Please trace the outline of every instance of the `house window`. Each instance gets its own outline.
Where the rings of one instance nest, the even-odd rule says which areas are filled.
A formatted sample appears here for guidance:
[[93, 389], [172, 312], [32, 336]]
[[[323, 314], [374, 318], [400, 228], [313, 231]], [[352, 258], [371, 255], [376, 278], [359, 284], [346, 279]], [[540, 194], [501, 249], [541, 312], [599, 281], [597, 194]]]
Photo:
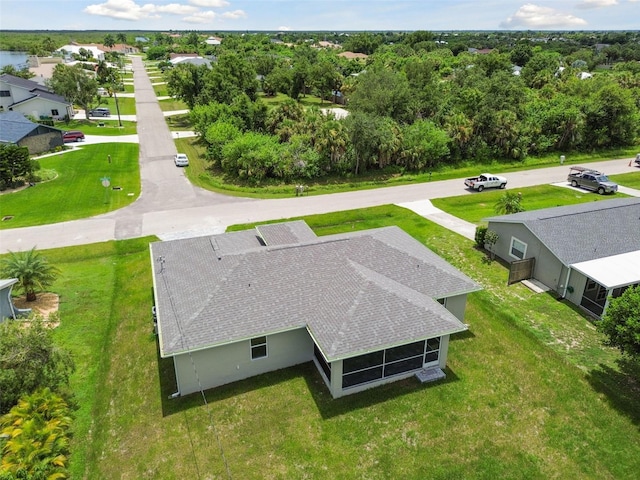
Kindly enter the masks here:
[[261, 336], [263, 337], [259, 337], [251, 339], [251, 359], [257, 359], [267, 357], [267, 340], [266, 336]]
[[11, 95], [9, 90], [0, 90], [0, 97], [10, 97]]
[[593, 280], [589, 279], [586, 286], [585, 291], [589, 291], [588, 292], [596, 290], [597, 286], [597, 283]]
[[57, 116], [59, 115], [59, 111], [56, 109], [52, 109], [51, 111], [51, 115], [53, 116]]
[[512, 237], [511, 240], [510, 252], [510, 256], [521, 260], [525, 257], [527, 248], [527, 244], [521, 241], [514, 237]]

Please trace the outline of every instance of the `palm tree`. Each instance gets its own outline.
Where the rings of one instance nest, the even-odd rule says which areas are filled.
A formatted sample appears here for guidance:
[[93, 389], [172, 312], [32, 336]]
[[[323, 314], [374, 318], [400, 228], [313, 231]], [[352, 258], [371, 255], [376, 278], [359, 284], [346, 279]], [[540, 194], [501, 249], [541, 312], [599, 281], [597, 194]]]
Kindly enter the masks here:
[[522, 198], [522, 193], [506, 192], [498, 201], [495, 206], [496, 213], [501, 214], [511, 214], [520, 212], [525, 211], [521, 204]]
[[33, 247], [30, 251], [15, 253], [10, 251], [8, 256], [3, 260], [0, 271], [5, 278], [18, 278], [19, 282], [18, 285], [26, 294], [26, 299], [28, 302], [36, 300], [36, 289], [42, 290], [50, 286], [55, 280], [59, 274], [59, 270], [54, 266], [50, 265], [46, 259]]

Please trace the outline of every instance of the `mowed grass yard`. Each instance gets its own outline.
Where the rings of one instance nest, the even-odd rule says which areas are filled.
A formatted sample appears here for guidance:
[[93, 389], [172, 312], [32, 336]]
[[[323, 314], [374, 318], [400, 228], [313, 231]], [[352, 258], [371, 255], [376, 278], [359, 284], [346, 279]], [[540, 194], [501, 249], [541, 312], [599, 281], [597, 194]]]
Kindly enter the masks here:
[[[39, 159], [43, 174], [47, 174], [49, 180], [15, 192], [4, 192], [0, 197], [0, 218], [11, 216], [10, 220], [0, 221], [0, 228], [5, 229], [48, 224], [84, 218], [122, 208], [137, 199], [140, 193], [140, 176], [138, 164], [139, 148], [137, 144], [123, 143], [110, 143], [106, 144], [84, 145], [80, 148]], [[102, 185], [102, 178], [109, 178], [110, 186], [106, 188]], [[112, 163], [108, 164], [108, 155], [111, 155]], [[112, 190], [119, 186], [121, 190]]]
[[[470, 332], [453, 337], [450, 347], [446, 381], [422, 386], [413, 378], [333, 401], [312, 363], [274, 372], [206, 392], [207, 406], [199, 394], [173, 400], [166, 397], [175, 391], [170, 361], [159, 360], [149, 312], [152, 303], [148, 240], [143, 239], [61, 249], [43, 252], [63, 272], [53, 289], [61, 295], [61, 326], [54, 332], [61, 343], [73, 351], [79, 364], [72, 383], [80, 401], [73, 441], [72, 478], [135, 479], [229, 478], [256, 479], [272, 478], [373, 479], [467, 479], [522, 478], [635, 479], [640, 468], [640, 409], [637, 379], [627, 372], [616, 351], [598, 345], [602, 338], [578, 311], [548, 295], [537, 295], [520, 285], [506, 287], [506, 268], [498, 262], [487, 264], [472, 243], [400, 207], [388, 206], [306, 218], [318, 235], [389, 225], [398, 225], [479, 282], [485, 289], [469, 296], [466, 319]], [[549, 322], [570, 326], [572, 342], [545, 341], [545, 336], [561, 339], [563, 332], [549, 331]], [[599, 356], [583, 355], [580, 359], [571, 352], [595, 346], [603, 353]]]

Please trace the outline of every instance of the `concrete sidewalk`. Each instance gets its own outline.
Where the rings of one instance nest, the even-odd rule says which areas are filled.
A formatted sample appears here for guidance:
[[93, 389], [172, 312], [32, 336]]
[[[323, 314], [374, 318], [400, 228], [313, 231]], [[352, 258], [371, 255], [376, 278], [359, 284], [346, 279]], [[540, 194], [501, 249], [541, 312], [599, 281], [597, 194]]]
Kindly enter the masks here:
[[423, 217], [454, 232], [459, 234], [470, 240], [474, 240], [475, 236], [476, 225], [449, 214], [433, 206], [430, 200], [422, 200], [418, 201], [401, 203], [395, 205], [406, 208]]

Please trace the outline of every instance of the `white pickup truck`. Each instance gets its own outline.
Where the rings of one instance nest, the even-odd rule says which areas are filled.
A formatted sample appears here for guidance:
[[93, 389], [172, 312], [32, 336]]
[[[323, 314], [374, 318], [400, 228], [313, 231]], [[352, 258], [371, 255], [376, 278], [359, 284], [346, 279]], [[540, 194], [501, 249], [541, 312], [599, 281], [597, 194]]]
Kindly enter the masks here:
[[504, 177], [492, 174], [485, 173], [475, 177], [465, 179], [464, 183], [468, 188], [476, 190], [480, 192], [487, 188], [498, 188], [505, 189], [508, 180]]

